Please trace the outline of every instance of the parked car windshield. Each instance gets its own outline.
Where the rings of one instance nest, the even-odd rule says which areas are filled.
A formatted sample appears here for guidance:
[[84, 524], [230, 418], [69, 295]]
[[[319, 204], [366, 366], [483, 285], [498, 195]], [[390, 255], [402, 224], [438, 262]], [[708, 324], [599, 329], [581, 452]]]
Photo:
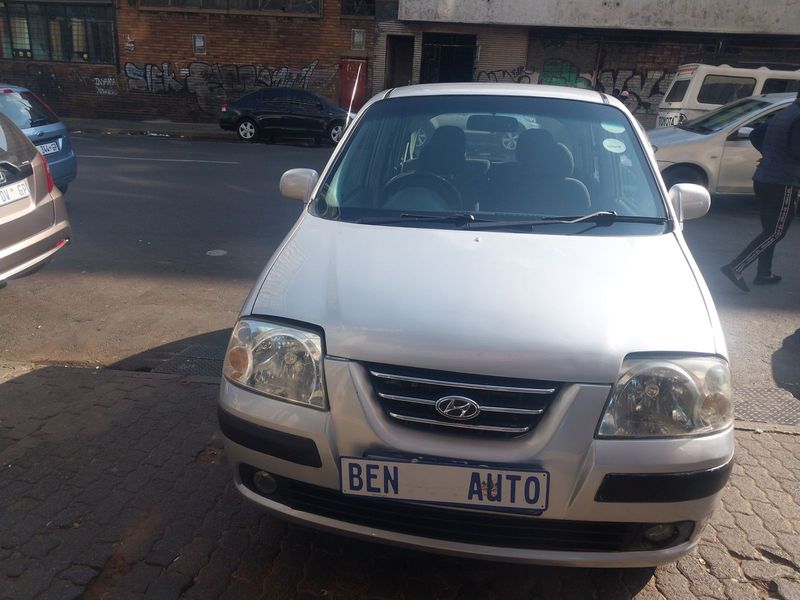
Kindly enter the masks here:
[[7, 91], [0, 94], [0, 112], [8, 116], [16, 125], [22, 129], [57, 123], [58, 119], [33, 93], [25, 91], [21, 92]]
[[[352, 222], [377, 223], [410, 217], [419, 226], [456, 226], [461, 215], [475, 221], [509, 221], [583, 216], [601, 211], [613, 211], [614, 216], [642, 217], [638, 221], [654, 220], [663, 227], [666, 215], [664, 203], [633, 126], [623, 112], [608, 105], [558, 99], [501, 96], [424, 96], [384, 100], [372, 106], [362, 117], [312, 205], [318, 216]], [[434, 215], [451, 218], [433, 219]]]
[[752, 98], [747, 98], [732, 103], [710, 112], [697, 118], [678, 125], [679, 128], [701, 134], [709, 134], [718, 132], [734, 122], [752, 115], [772, 105], [768, 102]]

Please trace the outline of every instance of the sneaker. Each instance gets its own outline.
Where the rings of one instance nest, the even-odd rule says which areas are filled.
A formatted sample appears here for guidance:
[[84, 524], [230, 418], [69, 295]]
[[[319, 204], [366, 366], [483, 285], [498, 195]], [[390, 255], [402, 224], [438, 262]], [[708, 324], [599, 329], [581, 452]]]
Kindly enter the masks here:
[[772, 275], [767, 276], [758, 276], [754, 279], [753, 283], [756, 285], [764, 285], [777, 284], [782, 280], [782, 276]]
[[740, 274], [737, 274], [731, 266], [730, 264], [721, 267], [722, 274], [726, 276], [733, 284], [741, 290], [746, 292], [750, 291], [748, 286]]

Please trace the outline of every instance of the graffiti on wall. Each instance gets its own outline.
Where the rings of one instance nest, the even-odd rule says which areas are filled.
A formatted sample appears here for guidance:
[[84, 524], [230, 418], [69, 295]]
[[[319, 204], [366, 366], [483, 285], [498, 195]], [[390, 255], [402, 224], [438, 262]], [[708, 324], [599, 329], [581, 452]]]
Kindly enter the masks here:
[[305, 88], [330, 84], [336, 75], [339, 66], [319, 67], [319, 61], [315, 60], [300, 68], [294, 68], [287, 66], [277, 67], [249, 64], [214, 64], [203, 62], [193, 62], [183, 69], [168, 62], [139, 66], [131, 62], [126, 63], [123, 69], [129, 91], [156, 94], [175, 94], [186, 93], [194, 96], [200, 108], [207, 112], [215, 112], [226, 99], [263, 87], [296, 87]]
[[100, 67], [92, 70], [77, 67], [54, 69], [52, 65], [36, 63], [26, 65], [24, 80], [25, 86], [47, 98], [56, 100], [65, 95], [65, 90], [74, 90], [92, 93], [101, 96], [117, 96], [119, 92], [117, 74], [113, 69]]
[[627, 91], [629, 95], [624, 101], [629, 110], [635, 114], [654, 115], [675, 73], [662, 70], [639, 71], [632, 69], [623, 69], [603, 70], [596, 76], [591, 72], [582, 72], [578, 66], [568, 60], [557, 58], [544, 60], [541, 71], [534, 67], [520, 67], [487, 71], [478, 71], [475, 76], [476, 81], [484, 81], [518, 83], [537, 83], [547, 85], [556, 85], [589, 89], [596, 89], [610, 94], [614, 90]]
[[674, 74], [659, 70], [653, 70], [645, 72], [638, 72], [628, 69], [602, 71], [598, 79], [597, 90], [610, 93], [615, 89], [628, 92], [629, 96], [625, 103], [628, 109], [635, 113], [655, 114], [660, 103], [670, 84]]
[[476, 81], [500, 82], [509, 83], [523, 83], [527, 84], [534, 83], [533, 77], [535, 76], [535, 71], [528, 68], [520, 66], [510, 70], [501, 69], [485, 71], [479, 71], [476, 76]]
[[586, 77], [579, 72], [578, 67], [569, 61], [560, 59], [550, 59], [545, 62], [541, 73], [539, 77], [539, 83], [546, 85], [556, 85], [588, 89], [592, 89], [592, 83], [591, 79]]

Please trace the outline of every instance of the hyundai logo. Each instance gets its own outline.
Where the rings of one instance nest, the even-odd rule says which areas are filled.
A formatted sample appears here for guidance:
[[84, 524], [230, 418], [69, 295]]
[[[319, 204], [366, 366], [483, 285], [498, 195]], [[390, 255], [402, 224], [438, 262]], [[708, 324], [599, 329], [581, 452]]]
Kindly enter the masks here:
[[437, 400], [435, 406], [438, 413], [447, 418], [455, 420], [470, 420], [476, 418], [480, 413], [480, 407], [478, 403], [469, 398], [461, 396], [446, 396]]

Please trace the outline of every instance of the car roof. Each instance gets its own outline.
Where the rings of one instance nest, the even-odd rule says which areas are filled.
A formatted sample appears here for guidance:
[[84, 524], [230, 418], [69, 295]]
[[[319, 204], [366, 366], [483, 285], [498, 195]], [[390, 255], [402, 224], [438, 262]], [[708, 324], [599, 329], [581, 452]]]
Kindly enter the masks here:
[[383, 98], [393, 98], [419, 96], [454, 95], [478, 95], [519, 96], [576, 100], [598, 103], [609, 102], [610, 98], [597, 91], [569, 87], [533, 84], [498, 83], [486, 82], [477, 83], [469, 82], [463, 83], [443, 83], [423, 84], [394, 88], [388, 91]]
[[788, 93], [782, 93], [764, 94], [756, 96], [752, 96], [751, 98], [766, 101], [775, 104], [785, 103], [793, 102], [798, 96], [796, 92], [792, 92]]
[[0, 90], [11, 90], [14, 92], [28, 92], [28, 89], [20, 86], [2, 83], [0, 83]]

